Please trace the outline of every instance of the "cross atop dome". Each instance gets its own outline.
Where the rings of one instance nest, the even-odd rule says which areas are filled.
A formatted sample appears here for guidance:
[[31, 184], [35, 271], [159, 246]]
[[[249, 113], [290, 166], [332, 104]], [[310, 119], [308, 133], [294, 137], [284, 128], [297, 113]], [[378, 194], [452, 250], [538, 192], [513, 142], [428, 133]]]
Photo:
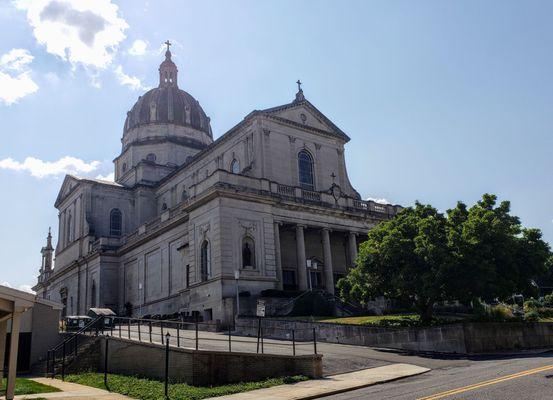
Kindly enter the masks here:
[[159, 87], [173, 86], [177, 87], [177, 76], [178, 70], [171, 58], [172, 55], [169, 47], [173, 44], [168, 40], [163, 43], [168, 47], [165, 53], [165, 60], [161, 64], [159, 68], [160, 80]]

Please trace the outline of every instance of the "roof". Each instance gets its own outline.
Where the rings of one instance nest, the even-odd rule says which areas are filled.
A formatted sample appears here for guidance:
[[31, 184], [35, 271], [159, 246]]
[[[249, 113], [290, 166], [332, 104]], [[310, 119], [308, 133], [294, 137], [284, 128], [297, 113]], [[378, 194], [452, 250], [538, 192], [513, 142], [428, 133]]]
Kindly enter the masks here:
[[63, 308], [62, 304], [49, 300], [40, 297], [35, 294], [23, 291], [6, 286], [0, 284], [0, 299], [6, 300], [14, 302], [22, 307], [27, 308], [31, 308], [35, 304], [40, 304], [59, 310]]
[[115, 316], [116, 314], [115, 312], [108, 308], [90, 308], [89, 311], [89, 313], [93, 313], [97, 315], [98, 316]]

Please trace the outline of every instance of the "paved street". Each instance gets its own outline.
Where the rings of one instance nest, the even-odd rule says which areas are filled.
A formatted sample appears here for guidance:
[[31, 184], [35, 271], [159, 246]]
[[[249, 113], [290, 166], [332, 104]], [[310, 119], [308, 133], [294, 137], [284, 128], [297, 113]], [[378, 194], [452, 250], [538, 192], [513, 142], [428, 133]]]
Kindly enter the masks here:
[[[500, 400], [542, 399], [553, 399], [553, 353], [537, 355], [460, 361], [449, 364], [445, 362], [443, 367], [439, 367], [425, 374], [385, 384], [374, 386], [323, 398], [337, 400], [364, 399], [425, 400], [431, 400], [444, 399], [448, 400], [471, 399]], [[416, 360], [411, 360], [411, 364], [417, 364]]]

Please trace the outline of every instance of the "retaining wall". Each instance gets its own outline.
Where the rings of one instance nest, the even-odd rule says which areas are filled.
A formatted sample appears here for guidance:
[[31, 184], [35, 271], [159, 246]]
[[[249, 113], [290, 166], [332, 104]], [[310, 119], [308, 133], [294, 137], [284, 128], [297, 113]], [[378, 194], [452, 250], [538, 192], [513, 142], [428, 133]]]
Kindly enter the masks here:
[[[213, 351], [183, 349], [179, 348], [170, 348], [169, 357], [169, 377], [172, 382], [181, 382], [197, 386], [213, 385], [262, 380], [267, 378], [300, 375], [316, 378], [322, 377], [322, 355], [307, 355], [295, 356]], [[165, 368], [165, 347], [159, 344], [141, 343], [131, 340], [115, 338], [109, 338], [108, 359], [108, 372], [129, 375], [134, 375], [163, 380]], [[99, 370], [103, 370], [106, 338], [101, 337], [101, 353]]]
[[[276, 319], [263, 319], [263, 331], [265, 336], [281, 339], [290, 339], [292, 329], [297, 341], [311, 341], [313, 337], [312, 328], [316, 330], [317, 340], [333, 343], [337, 343], [423, 352], [451, 353], [460, 354], [472, 354], [553, 347], [553, 323], [463, 323], [424, 328], [389, 328], [383, 327], [311, 322]], [[236, 322], [238, 334], [253, 336], [257, 334], [257, 318], [250, 318], [240, 317]]]

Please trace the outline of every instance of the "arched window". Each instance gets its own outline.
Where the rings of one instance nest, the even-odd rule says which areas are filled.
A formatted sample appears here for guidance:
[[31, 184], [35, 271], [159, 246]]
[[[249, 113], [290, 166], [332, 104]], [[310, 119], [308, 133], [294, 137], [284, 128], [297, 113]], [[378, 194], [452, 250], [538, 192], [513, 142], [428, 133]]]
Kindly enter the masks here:
[[256, 268], [255, 259], [255, 244], [252, 238], [246, 235], [242, 242], [242, 268]]
[[210, 278], [211, 278], [211, 267], [210, 250], [210, 246], [208, 240], [204, 240], [201, 246], [200, 256], [201, 274], [202, 282]]
[[127, 168], [127, 164], [125, 163], [123, 163], [122, 166], [122, 171], [123, 173], [126, 172]]
[[113, 209], [110, 213], [110, 236], [121, 236], [122, 232], [122, 214], [120, 210], [118, 209]]
[[299, 179], [300, 186], [305, 189], [310, 190], [314, 190], [313, 162], [313, 159], [310, 153], [305, 150], [301, 150], [298, 155]]
[[238, 160], [237, 159], [233, 159], [233, 160], [231, 163], [231, 172], [235, 174], [239, 174], [241, 172], [240, 169], [240, 164]]
[[161, 207], [162, 212], [163, 211], [167, 210], [168, 207], [166, 202], [164, 202]]
[[90, 304], [92, 308], [96, 307], [96, 297], [97, 299], [96, 292], [96, 284], [95, 280], [92, 280], [91, 291], [91, 299]]
[[188, 200], [188, 194], [186, 190], [186, 189], [183, 188], [181, 196], [181, 201], [185, 201]]
[[154, 153], [150, 153], [146, 156], [146, 160], [148, 161], [155, 162], [157, 158], [155, 154]]

